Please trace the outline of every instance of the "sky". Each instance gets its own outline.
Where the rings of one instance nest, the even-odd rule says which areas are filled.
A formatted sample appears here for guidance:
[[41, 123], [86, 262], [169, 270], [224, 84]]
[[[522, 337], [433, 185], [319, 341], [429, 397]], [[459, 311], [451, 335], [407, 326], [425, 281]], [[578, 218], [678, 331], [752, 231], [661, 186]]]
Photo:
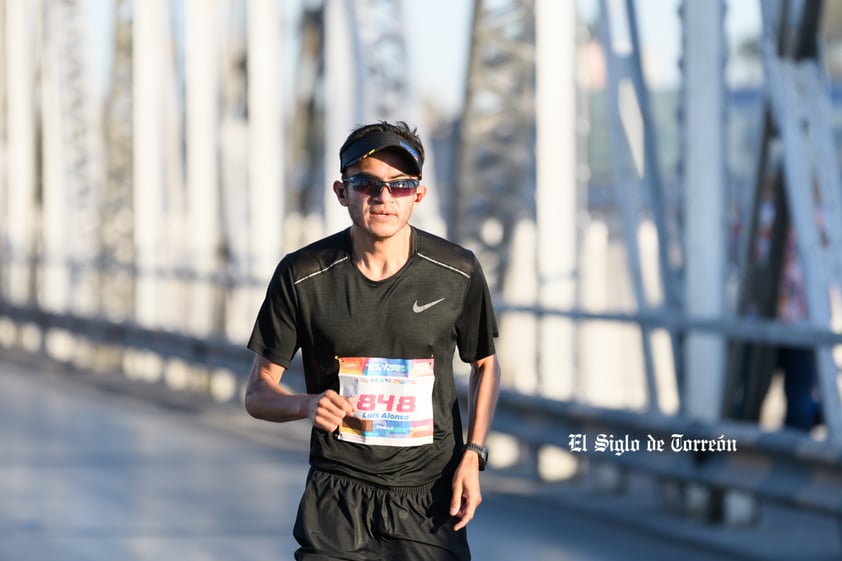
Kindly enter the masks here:
[[[423, 93], [439, 103], [449, 112], [457, 111], [462, 100], [470, 37], [470, 27], [472, 0], [404, 0], [403, 7], [408, 50], [417, 75], [416, 83]], [[90, 28], [93, 32], [87, 38], [90, 59], [95, 70], [93, 77], [95, 90], [100, 93], [104, 90], [111, 58], [111, 22], [113, 15], [113, 0], [82, 0]], [[282, 17], [281, 28], [288, 51], [286, 60], [292, 63], [295, 59], [292, 42], [296, 40], [295, 36], [298, 15], [303, 5], [312, 0], [278, 0]], [[170, 0], [181, 4], [185, 0]]]
[[408, 37], [409, 55], [416, 66], [418, 86], [421, 90], [421, 97], [435, 100], [447, 113], [456, 113], [460, 108], [464, 93], [470, 42], [470, 29], [472, 14], [472, 0], [407, 0], [404, 4], [404, 16]]
[[[424, 96], [434, 99], [448, 112], [458, 112], [464, 95], [473, 0], [405, 0], [404, 6], [406, 26], [410, 52], [418, 71], [418, 82]], [[679, 60], [682, 40], [679, 8], [683, 0], [636, 0], [640, 39], [646, 57], [651, 63], [647, 65], [648, 77], [654, 87], [675, 88], [680, 80]], [[746, 37], [759, 33], [759, 0], [725, 0], [725, 35], [731, 50]], [[577, 2], [577, 9], [582, 19], [593, 19], [598, 12], [598, 0], [568, 0]], [[740, 81], [741, 77], [732, 75], [740, 70], [730, 66], [729, 71], [731, 81]]]
[[[446, 113], [453, 114], [459, 111], [464, 96], [473, 0], [403, 0], [404, 24], [411, 63], [414, 69], [414, 81], [422, 99], [431, 100]], [[682, 0], [636, 0], [644, 58], [649, 60], [647, 77], [655, 87], [676, 87], [680, 78], [678, 59], [681, 49], [681, 34], [679, 8]], [[85, 0], [93, 32], [89, 38], [89, 46], [94, 67], [99, 70], [94, 77], [98, 91], [103, 89], [110, 57], [110, 28], [112, 0]], [[726, 0], [726, 37], [732, 48], [740, 39], [757, 33], [759, 26], [759, 0]], [[294, 40], [297, 15], [302, 3], [311, 0], [278, 0], [282, 11], [282, 28], [288, 44]], [[577, 2], [577, 8], [583, 18], [592, 19], [598, 11], [598, 0], [568, 0]]]

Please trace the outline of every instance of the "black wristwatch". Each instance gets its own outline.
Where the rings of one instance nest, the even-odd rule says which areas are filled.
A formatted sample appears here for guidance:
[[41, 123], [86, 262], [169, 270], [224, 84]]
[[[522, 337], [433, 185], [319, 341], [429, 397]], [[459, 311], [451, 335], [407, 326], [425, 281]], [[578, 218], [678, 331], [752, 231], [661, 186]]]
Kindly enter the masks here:
[[488, 455], [488, 449], [484, 446], [474, 443], [470, 443], [465, 446], [465, 451], [470, 450], [474, 452], [478, 455], [479, 459], [479, 470], [482, 471], [485, 469], [487, 463]]

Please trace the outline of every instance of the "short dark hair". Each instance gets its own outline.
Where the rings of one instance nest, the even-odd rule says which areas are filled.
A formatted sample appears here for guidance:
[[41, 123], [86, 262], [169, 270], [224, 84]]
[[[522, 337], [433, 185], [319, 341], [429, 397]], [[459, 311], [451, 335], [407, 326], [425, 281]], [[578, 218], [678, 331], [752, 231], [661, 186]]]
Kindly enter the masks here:
[[340, 149], [340, 155], [344, 153], [350, 146], [360, 139], [374, 133], [390, 133], [396, 135], [402, 139], [417, 153], [416, 164], [419, 168], [423, 164], [425, 157], [425, 153], [422, 141], [418, 135], [416, 128], [412, 128], [404, 121], [397, 121], [393, 123], [384, 120], [378, 122], [359, 126], [352, 131], [348, 136]]

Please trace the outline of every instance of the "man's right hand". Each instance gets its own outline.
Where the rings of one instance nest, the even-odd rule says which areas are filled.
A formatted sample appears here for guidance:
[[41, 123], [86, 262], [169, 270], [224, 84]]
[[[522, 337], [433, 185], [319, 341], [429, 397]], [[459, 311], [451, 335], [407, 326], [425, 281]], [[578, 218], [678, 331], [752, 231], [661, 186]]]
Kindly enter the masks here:
[[315, 395], [310, 407], [310, 415], [313, 425], [328, 432], [332, 432], [336, 430], [342, 422], [345, 417], [353, 414], [355, 410], [353, 404], [349, 399], [338, 394], [336, 391], [329, 389], [322, 393]]

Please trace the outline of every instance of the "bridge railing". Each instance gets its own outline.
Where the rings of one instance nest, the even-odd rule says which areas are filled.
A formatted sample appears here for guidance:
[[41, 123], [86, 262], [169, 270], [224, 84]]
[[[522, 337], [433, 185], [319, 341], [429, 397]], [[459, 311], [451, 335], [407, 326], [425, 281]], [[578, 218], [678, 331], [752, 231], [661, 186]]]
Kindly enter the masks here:
[[[525, 462], [535, 461], [537, 451], [547, 446], [564, 449], [590, 462], [613, 464], [624, 470], [648, 474], [660, 480], [697, 483], [720, 491], [737, 490], [765, 499], [842, 518], [842, 446], [834, 442], [816, 440], [795, 431], [769, 431], [752, 424], [732, 422], [703, 422], [676, 415], [596, 407], [576, 402], [555, 400], [504, 389], [500, 394], [493, 430], [514, 437], [525, 451]], [[117, 349], [122, 353], [149, 353], [156, 357], [159, 371], [169, 360], [202, 370], [206, 384], [188, 384], [191, 388], [214, 393], [212, 376], [228, 376], [240, 390], [254, 355], [242, 346], [223, 339], [203, 338], [145, 328], [129, 322], [114, 323], [103, 319], [60, 314], [0, 301], [0, 343], [4, 346], [24, 346], [28, 352], [39, 353], [73, 364], [77, 357], [71, 352], [57, 358], [50, 349], [50, 338], [59, 334], [73, 338], [75, 349], [95, 347]], [[548, 313], [584, 320], [593, 319], [649, 323], [654, 326], [682, 330], [692, 329], [715, 332], [746, 341], [830, 345], [842, 343], [842, 336], [826, 330], [804, 328], [797, 331], [771, 322], [700, 320], [653, 314], [633, 316], [543, 310]], [[225, 400], [239, 399], [238, 390], [216, 395]], [[121, 370], [126, 364], [121, 361], [110, 366]]]

